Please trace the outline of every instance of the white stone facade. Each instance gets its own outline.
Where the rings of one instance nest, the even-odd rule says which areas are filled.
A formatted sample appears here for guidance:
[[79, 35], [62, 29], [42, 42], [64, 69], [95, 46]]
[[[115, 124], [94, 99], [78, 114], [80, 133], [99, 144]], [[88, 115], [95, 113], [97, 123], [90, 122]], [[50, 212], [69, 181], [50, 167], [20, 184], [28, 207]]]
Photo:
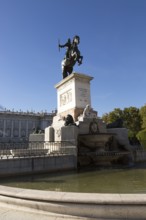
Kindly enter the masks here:
[[70, 109], [79, 108], [79, 109], [83, 108], [83, 109], [85, 108], [87, 104], [91, 106], [90, 89], [90, 82], [93, 78], [93, 77], [86, 75], [77, 73], [73, 73], [67, 77], [57, 84], [55, 87], [57, 90], [57, 94], [58, 114], [69, 110]]
[[5, 141], [16, 141], [27, 140], [29, 136], [29, 134], [33, 132], [33, 129], [37, 129], [38, 128], [41, 130], [43, 130], [50, 125], [51, 125], [53, 117], [56, 114], [52, 113], [30, 113], [18, 112], [4, 111], [0, 111], [0, 142]]

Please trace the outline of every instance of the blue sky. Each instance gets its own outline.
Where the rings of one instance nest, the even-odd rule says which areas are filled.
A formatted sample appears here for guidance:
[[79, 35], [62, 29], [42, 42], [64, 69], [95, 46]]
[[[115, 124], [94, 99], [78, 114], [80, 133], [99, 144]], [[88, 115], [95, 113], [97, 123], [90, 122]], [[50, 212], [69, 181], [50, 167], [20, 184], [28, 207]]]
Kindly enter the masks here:
[[99, 116], [116, 108], [122, 108], [133, 106], [140, 108], [146, 103], [146, 0], [43, 0], [0, 0], [0, 105], [8, 109], [21, 110], [25, 111], [30, 110], [37, 112], [42, 110], [50, 112], [57, 107], [56, 89], [53, 86], [62, 80], [61, 67], [61, 62], [65, 53], [65, 49], [58, 50], [58, 38], [63, 44], [70, 36], [71, 40], [76, 34], [80, 36], [80, 43], [79, 48], [84, 58], [82, 66], [74, 66], [74, 71], [93, 76], [94, 78], [91, 82], [91, 101], [93, 109], [98, 111]]

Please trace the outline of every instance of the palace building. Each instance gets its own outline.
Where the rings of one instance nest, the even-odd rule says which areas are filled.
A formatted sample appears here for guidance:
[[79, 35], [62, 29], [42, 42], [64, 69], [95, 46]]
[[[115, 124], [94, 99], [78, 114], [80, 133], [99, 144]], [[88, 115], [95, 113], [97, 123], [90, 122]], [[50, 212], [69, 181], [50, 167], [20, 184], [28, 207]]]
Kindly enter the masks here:
[[4, 110], [0, 111], [0, 142], [20, 141], [24, 141], [28, 140], [29, 136], [29, 134], [34, 132], [35, 131], [43, 131], [44, 129], [52, 124], [53, 117], [56, 113], [54, 112], [50, 113], [42, 112], [38, 113], [30, 112], [25, 112], [19, 111], [19, 112], [7, 110]]

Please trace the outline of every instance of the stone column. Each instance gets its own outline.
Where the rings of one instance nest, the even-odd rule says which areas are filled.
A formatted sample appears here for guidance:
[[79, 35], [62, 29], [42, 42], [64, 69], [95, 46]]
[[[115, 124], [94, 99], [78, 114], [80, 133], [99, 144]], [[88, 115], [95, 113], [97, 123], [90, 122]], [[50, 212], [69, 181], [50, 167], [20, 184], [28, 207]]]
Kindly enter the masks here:
[[26, 122], [26, 136], [28, 139], [28, 119]]
[[11, 121], [11, 138], [13, 138], [13, 118]]
[[4, 124], [3, 133], [3, 137], [6, 137], [6, 119], [4, 117]]
[[19, 138], [21, 138], [21, 120], [19, 120]]

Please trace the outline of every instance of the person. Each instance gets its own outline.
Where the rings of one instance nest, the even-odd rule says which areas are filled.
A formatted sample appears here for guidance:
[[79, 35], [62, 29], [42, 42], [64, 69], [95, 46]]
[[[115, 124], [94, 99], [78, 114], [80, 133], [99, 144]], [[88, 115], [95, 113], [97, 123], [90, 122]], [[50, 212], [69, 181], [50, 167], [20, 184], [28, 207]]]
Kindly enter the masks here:
[[67, 48], [64, 59], [63, 58], [62, 65], [62, 69], [63, 79], [69, 75], [67, 74], [71, 74], [73, 70], [73, 67], [77, 61], [79, 66], [80, 64], [81, 66], [82, 62], [83, 56], [80, 55], [80, 52], [78, 48], [78, 44], [80, 43], [80, 37], [77, 35], [75, 35], [71, 43], [70, 37], [66, 43], [61, 45], [59, 42], [59, 48], [63, 48], [65, 47]]
[[73, 39], [72, 45], [71, 50], [72, 48], [72, 55], [73, 57], [76, 53], [76, 58], [78, 62], [78, 65], [82, 64], [82, 60], [83, 58], [84, 57], [80, 56], [80, 52], [78, 48], [78, 44], [80, 43], [80, 37], [76, 35]]
[[62, 48], [67, 47], [66, 54], [65, 55], [65, 59], [70, 58], [71, 42], [70, 37], [67, 42], [63, 45], [60, 45], [59, 43], [59, 48]]
[[68, 40], [65, 44], [62, 44], [64, 45], [59, 44], [59, 48], [62, 48], [67, 47], [67, 52], [66, 50], [65, 58], [70, 58], [71, 57], [71, 53], [74, 53], [75, 51], [79, 53], [78, 54], [80, 53], [78, 49], [78, 46], [77, 46], [80, 42], [80, 37], [76, 35], [76, 37], [75, 35], [71, 44], [71, 41], [69, 37]]

